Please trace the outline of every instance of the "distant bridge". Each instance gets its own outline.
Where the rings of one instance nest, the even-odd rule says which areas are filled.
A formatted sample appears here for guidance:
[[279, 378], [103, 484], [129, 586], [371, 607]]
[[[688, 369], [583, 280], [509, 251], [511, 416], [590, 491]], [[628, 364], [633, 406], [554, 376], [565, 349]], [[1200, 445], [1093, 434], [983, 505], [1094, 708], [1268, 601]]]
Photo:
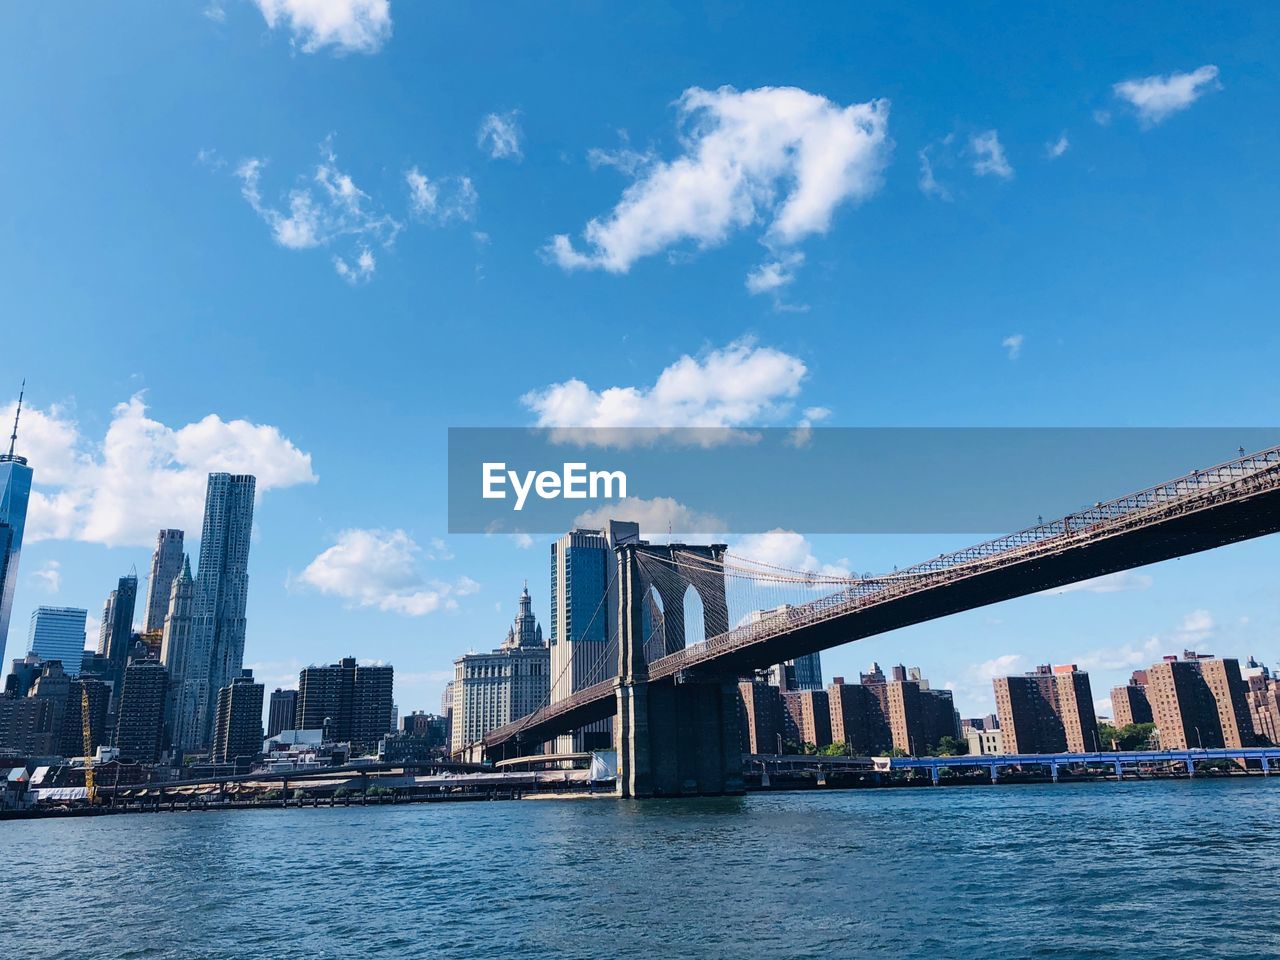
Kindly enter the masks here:
[[[731, 726], [736, 740], [736, 691], [731, 725], [726, 685], [737, 677], [780, 662], [892, 630], [1025, 595], [1280, 531], [1280, 447], [1272, 447], [980, 544], [884, 576], [860, 578], [833, 578], [778, 568], [730, 555], [713, 560], [703, 549], [633, 543], [618, 544], [619, 622], [610, 647], [618, 652], [614, 676], [588, 686], [513, 723], [489, 732], [480, 746], [489, 758], [530, 752], [552, 737], [611, 716], [616, 718], [621, 794], [737, 791], [741, 782], [729, 769], [738, 745], [726, 742]], [[643, 607], [651, 585], [671, 576], [704, 581], [713, 576], [839, 586], [832, 594], [776, 612], [647, 661]], [[661, 774], [662, 784], [655, 788], [646, 783], [650, 772], [673, 743], [692, 753]], [[670, 687], [720, 685], [719, 693], [669, 693]], [[628, 738], [653, 740], [636, 754]], [[639, 783], [629, 782], [629, 771], [641, 770]], [[669, 724], [663, 711], [678, 715]], [[711, 753], [725, 758], [711, 763]]]

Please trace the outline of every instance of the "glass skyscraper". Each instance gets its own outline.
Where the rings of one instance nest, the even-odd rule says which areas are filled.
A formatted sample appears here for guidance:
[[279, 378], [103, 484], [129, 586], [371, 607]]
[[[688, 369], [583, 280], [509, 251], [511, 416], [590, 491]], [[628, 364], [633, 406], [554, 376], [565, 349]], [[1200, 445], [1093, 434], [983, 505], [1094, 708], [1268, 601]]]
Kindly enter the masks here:
[[174, 529], [159, 530], [149, 575], [143, 625], [143, 633], [162, 630], [169, 605], [172, 584], [184, 566], [184, 531]]
[[18, 567], [32, 482], [33, 471], [26, 459], [14, 453], [22, 398], [20, 394], [8, 451], [0, 454], [0, 653], [6, 645], [17, 581]]
[[[246, 631], [247, 571], [256, 482], [254, 476], [214, 473], [209, 475], [197, 573], [193, 625], [193, 649], [201, 654], [208, 652], [207, 703], [216, 702], [216, 693], [241, 674]], [[213, 710], [206, 707], [200, 720], [201, 745], [210, 744], [212, 735]]]
[[27, 653], [38, 655], [43, 661], [58, 660], [62, 662], [64, 672], [69, 676], [79, 676], [86, 635], [87, 610], [79, 608], [40, 606], [33, 612], [30, 622]]

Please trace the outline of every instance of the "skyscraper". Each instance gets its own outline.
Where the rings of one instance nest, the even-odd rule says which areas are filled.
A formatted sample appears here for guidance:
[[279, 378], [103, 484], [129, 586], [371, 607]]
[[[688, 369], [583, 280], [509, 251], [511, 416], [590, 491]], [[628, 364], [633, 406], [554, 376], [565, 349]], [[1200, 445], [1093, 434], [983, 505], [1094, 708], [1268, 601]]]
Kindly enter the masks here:
[[5, 648], [17, 581], [18, 567], [32, 482], [33, 470], [27, 464], [27, 459], [14, 453], [23, 393], [21, 390], [7, 453], [0, 453], [0, 654]]
[[183, 548], [184, 534], [183, 530], [165, 529], [158, 532], [156, 549], [153, 554], [148, 581], [143, 633], [162, 630], [168, 610], [172, 583], [182, 569], [185, 557]]
[[119, 579], [117, 589], [111, 593], [104, 611], [104, 618], [109, 614], [110, 622], [104, 621], [104, 652], [110, 664], [115, 702], [119, 702], [124, 674], [132, 644], [133, 622], [137, 591], [137, 577], [134, 572]]
[[87, 610], [78, 608], [41, 606], [32, 613], [28, 638], [28, 653], [36, 654], [44, 661], [60, 660], [67, 676], [78, 677], [84, 651]]
[[393, 729], [393, 668], [389, 665], [357, 665], [355, 658], [348, 657], [333, 665], [307, 667], [300, 671], [295, 729], [321, 730], [328, 726], [329, 739], [372, 749], [382, 737]]
[[[208, 652], [207, 691], [220, 690], [241, 672], [245, 642], [248, 576], [247, 569], [254, 504], [255, 479], [252, 475], [209, 474], [197, 574], [193, 633], [197, 640], [195, 650]], [[213, 711], [205, 707], [200, 722], [200, 744], [209, 744], [212, 733]]]
[[[615, 557], [604, 531], [574, 529], [551, 545], [550, 702], [563, 700], [582, 687], [614, 675], [617, 665], [602, 662], [608, 646], [611, 605], [607, 601]], [[556, 740], [557, 752], [569, 752], [610, 747], [612, 722], [604, 720]], [[458, 719], [455, 708], [453, 741], [459, 742]]]
[[208, 709], [209, 696], [208, 677], [208, 651], [198, 645], [193, 628], [196, 587], [191, 574], [189, 560], [184, 557], [181, 570], [171, 583], [168, 609], [164, 620], [160, 659], [170, 675], [167, 712], [171, 729], [172, 745], [177, 749], [188, 751], [200, 748], [203, 728], [202, 718]]
[[116, 745], [122, 760], [144, 763], [154, 763], [159, 760], [164, 744], [164, 719], [168, 678], [166, 669], [156, 661], [145, 661], [130, 662], [125, 670], [117, 711]]
[[292, 689], [284, 689], [278, 688], [270, 695], [267, 734], [268, 738], [275, 736], [284, 730], [293, 729], [295, 719], [298, 690]]
[[260, 753], [262, 746], [262, 709], [264, 688], [262, 684], [254, 682], [252, 670], [245, 669], [218, 693], [212, 757], [215, 762], [233, 762], [239, 757], [251, 757]]
[[550, 653], [543, 641], [542, 632], [531, 610], [531, 599], [526, 585], [519, 598], [519, 612], [500, 647], [492, 652], [468, 654], [455, 660], [455, 677], [452, 688], [454, 694], [451, 750], [456, 752], [477, 741], [489, 731], [531, 713], [546, 703], [550, 690]]

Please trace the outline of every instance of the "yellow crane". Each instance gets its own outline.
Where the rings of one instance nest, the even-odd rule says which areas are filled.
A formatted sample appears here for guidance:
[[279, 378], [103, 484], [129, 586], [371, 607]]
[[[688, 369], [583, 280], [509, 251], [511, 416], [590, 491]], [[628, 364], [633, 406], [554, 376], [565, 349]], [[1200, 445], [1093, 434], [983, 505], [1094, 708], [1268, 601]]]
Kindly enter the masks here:
[[96, 804], [97, 798], [93, 766], [93, 752], [90, 701], [87, 684], [82, 683], [82, 701], [81, 705], [82, 713], [82, 725], [83, 745], [85, 753], [84, 760], [84, 775], [88, 804]]

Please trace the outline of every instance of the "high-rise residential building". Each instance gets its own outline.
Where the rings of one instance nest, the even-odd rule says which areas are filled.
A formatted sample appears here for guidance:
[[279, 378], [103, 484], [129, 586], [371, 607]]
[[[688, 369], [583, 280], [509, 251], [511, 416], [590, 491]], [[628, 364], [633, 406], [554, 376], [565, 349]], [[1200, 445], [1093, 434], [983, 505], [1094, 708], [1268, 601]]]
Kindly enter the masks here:
[[[197, 573], [193, 632], [196, 649], [202, 656], [208, 651], [207, 691], [220, 690], [241, 672], [245, 645], [248, 568], [256, 481], [254, 476], [212, 472], [208, 480]], [[201, 744], [208, 744], [212, 734], [213, 711], [206, 707], [201, 718]]]
[[[58, 753], [64, 757], [92, 756], [98, 747], [108, 744], [107, 717], [111, 689], [102, 681], [86, 677], [80, 677], [70, 682]], [[87, 744], [84, 735], [84, 716], [83, 709], [86, 697], [89, 705], [89, 736]]]
[[1249, 711], [1246, 686], [1241, 676], [1238, 661], [1231, 658], [1218, 659], [1188, 652], [1182, 660], [1169, 657], [1147, 669], [1147, 691], [1162, 749], [1205, 749], [1248, 746], [1253, 744], [1253, 726]]
[[1074, 664], [1053, 667], [1058, 700], [1058, 712], [1063, 726], [1067, 752], [1075, 753], [1097, 751], [1101, 749], [1095, 712], [1088, 673], [1080, 670]]
[[1200, 659], [1201, 673], [1215, 702], [1223, 738], [1223, 746], [1230, 748], [1254, 745], [1254, 731], [1247, 698], [1247, 686], [1242, 677], [1238, 660], [1233, 658]]
[[389, 665], [358, 665], [354, 658], [348, 657], [333, 665], [305, 667], [300, 673], [294, 729], [302, 730], [326, 730], [328, 739], [338, 742], [349, 742], [358, 747], [372, 751], [384, 734], [392, 731], [394, 669]]
[[61, 737], [64, 726], [72, 680], [63, 668], [61, 661], [56, 659], [43, 661], [40, 675], [36, 678], [28, 694], [30, 698], [46, 700], [50, 703], [51, 711], [49, 722], [51, 737], [49, 745], [49, 752], [56, 753], [61, 745]]
[[166, 698], [168, 678], [167, 670], [157, 661], [140, 660], [131, 662], [127, 665], [118, 702], [115, 744], [122, 760], [143, 763], [155, 763], [160, 759], [164, 746]]
[[764, 678], [739, 681], [739, 705], [743, 752], [753, 754], [777, 754], [782, 752], [784, 736], [783, 709], [779, 688]]
[[831, 715], [827, 692], [822, 690], [782, 691], [784, 733], [785, 739], [793, 741], [800, 746], [808, 744], [819, 748], [831, 745]]
[[1006, 751], [1010, 753], [1047, 753], [1096, 751], [1101, 748], [1088, 676], [1073, 665], [1055, 667], [1044, 665], [1023, 676], [1003, 677], [993, 679], [999, 722]]
[[1241, 667], [1241, 675], [1246, 687], [1246, 701], [1249, 708], [1256, 743], [1261, 745], [1280, 744], [1280, 678], [1274, 677], [1268, 668], [1250, 657], [1245, 666]]
[[[615, 675], [617, 665], [605, 663], [610, 633], [609, 587], [616, 562], [606, 531], [574, 529], [551, 545], [550, 700], [553, 704], [566, 698], [578, 689]], [[556, 740], [557, 753], [607, 748], [611, 745], [611, 721], [604, 720]], [[470, 742], [459, 728], [459, 720], [455, 710], [453, 744]]]
[[147, 633], [163, 630], [165, 618], [168, 612], [172, 583], [182, 570], [185, 561], [184, 546], [184, 531], [175, 529], [165, 529], [159, 531], [149, 574], [142, 632]]
[[1153, 723], [1153, 716], [1145, 685], [1132, 683], [1112, 688], [1110, 696], [1113, 716], [1113, 724], [1117, 729], [1134, 724]]
[[118, 705], [125, 670], [133, 642], [133, 622], [137, 592], [137, 575], [131, 573], [120, 578], [116, 590], [112, 591], [104, 611], [104, 617], [110, 616], [109, 624], [104, 618], [104, 653], [110, 663], [114, 702]]
[[292, 729], [295, 721], [298, 691], [294, 689], [285, 689], [277, 688], [271, 693], [269, 702], [268, 715], [267, 738], [274, 737], [283, 730]]
[[827, 689], [833, 742], [846, 744], [850, 754], [867, 756], [885, 754], [893, 747], [888, 716], [888, 696], [886, 683], [846, 684], [843, 677], [836, 677]]
[[254, 681], [252, 669], [243, 669], [242, 673], [219, 691], [216, 705], [215, 734], [212, 749], [212, 761], [223, 763], [235, 761], [238, 757], [253, 757], [261, 752], [263, 740], [262, 721], [264, 686]]
[[452, 690], [454, 697], [450, 749], [456, 752], [479, 740], [489, 731], [533, 712], [549, 701], [551, 652], [544, 642], [542, 632], [531, 610], [531, 599], [526, 585], [519, 598], [519, 610], [505, 640], [497, 649], [485, 654], [471, 653], [457, 659]]
[[15, 449], [24, 387], [20, 393], [7, 453], [0, 453], [0, 655], [4, 653], [17, 583], [19, 562], [32, 483], [33, 471], [25, 458], [16, 454]]
[[893, 747], [914, 756], [928, 754], [936, 748], [944, 736], [958, 737], [952, 693], [948, 690], [935, 690], [921, 677], [917, 667], [914, 679], [893, 680], [886, 685], [889, 727]]
[[55, 753], [59, 739], [55, 726], [55, 705], [50, 699], [25, 696], [21, 697], [0, 696], [0, 748], [33, 758], [51, 756]]
[[81, 608], [40, 606], [32, 613], [28, 637], [28, 653], [38, 655], [43, 661], [60, 660], [65, 673], [73, 677], [78, 676], [85, 647], [86, 635], [87, 610]]
[[184, 557], [182, 568], [170, 584], [169, 602], [163, 625], [160, 660], [169, 673], [168, 708], [171, 742], [175, 750], [194, 751], [203, 747], [203, 717], [209, 709], [210, 696], [207, 649], [195, 634], [194, 619], [196, 600], [196, 585], [191, 574], [189, 560]]

